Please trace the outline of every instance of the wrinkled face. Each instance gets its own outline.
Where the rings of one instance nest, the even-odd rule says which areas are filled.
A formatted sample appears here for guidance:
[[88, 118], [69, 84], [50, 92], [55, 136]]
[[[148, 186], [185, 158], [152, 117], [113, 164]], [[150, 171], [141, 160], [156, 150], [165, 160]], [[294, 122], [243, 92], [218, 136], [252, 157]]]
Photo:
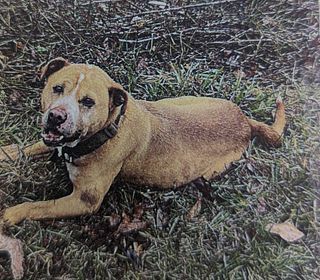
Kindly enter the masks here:
[[51, 74], [43, 91], [41, 99], [41, 103], [43, 112], [42, 125], [42, 135], [44, 143], [49, 146], [60, 146], [65, 145], [70, 146], [74, 146], [80, 141], [101, 129], [107, 121], [110, 107], [109, 91], [115, 84], [108, 75], [96, 66], [80, 64], [70, 64]]

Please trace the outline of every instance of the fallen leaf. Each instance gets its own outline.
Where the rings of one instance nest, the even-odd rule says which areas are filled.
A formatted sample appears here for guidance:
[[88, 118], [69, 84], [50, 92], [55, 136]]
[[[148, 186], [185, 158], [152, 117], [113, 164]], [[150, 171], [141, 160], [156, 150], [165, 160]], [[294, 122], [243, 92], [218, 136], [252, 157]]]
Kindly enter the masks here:
[[133, 244], [134, 250], [137, 256], [139, 257], [141, 256], [143, 252], [143, 248], [142, 244], [137, 243], [139, 242], [134, 242]]
[[308, 160], [305, 156], [302, 160], [300, 160], [302, 166], [305, 170], [308, 166]]
[[260, 213], [265, 213], [267, 212], [266, 205], [267, 207], [264, 197], [259, 197], [258, 200], [257, 211]]
[[108, 222], [110, 227], [115, 227], [120, 224], [121, 220], [121, 218], [118, 214], [114, 213], [112, 213], [111, 216], [107, 216], [106, 219]]
[[137, 68], [139, 70], [143, 70], [148, 68], [147, 60], [146, 58], [142, 58], [138, 63]]
[[192, 220], [200, 213], [202, 204], [202, 199], [200, 196], [197, 201], [194, 205], [189, 211], [186, 217], [188, 221], [189, 220]]
[[122, 214], [122, 224], [126, 224], [130, 223], [130, 218], [124, 211]]
[[23, 253], [21, 241], [17, 239], [11, 238], [7, 236], [3, 235], [0, 231], [0, 251], [4, 251], [8, 253], [10, 257], [11, 261], [11, 268], [14, 279], [20, 279], [22, 278], [24, 273], [23, 266]]
[[136, 206], [135, 205], [133, 216], [134, 219], [141, 219], [144, 212], [144, 209], [142, 205], [140, 204]]
[[239, 69], [237, 70], [236, 70], [233, 72], [237, 79], [241, 79], [246, 77], [246, 73], [243, 71]]
[[24, 49], [25, 46], [26, 45], [21, 42], [16, 42], [16, 48], [21, 50]]
[[269, 16], [265, 16], [267, 17], [264, 17], [263, 22], [262, 20], [263, 24], [272, 26], [276, 26], [277, 25], [277, 21], [273, 18]]
[[117, 230], [117, 234], [121, 233], [122, 234], [126, 234], [137, 231], [143, 229], [145, 229], [147, 225], [146, 222], [144, 222], [139, 219], [135, 218], [131, 221], [130, 217], [125, 213], [123, 213], [122, 216], [122, 221]]
[[9, 101], [10, 105], [17, 105], [21, 103], [22, 103], [22, 93], [18, 91], [14, 90], [9, 96]]
[[283, 222], [285, 223], [273, 224], [269, 224], [264, 228], [268, 231], [274, 234], [276, 234], [280, 236], [283, 239], [288, 242], [294, 242], [300, 239], [304, 236], [304, 233], [299, 230], [292, 224], [288, 222]]
[[145, 20], [140, 17], [137, 16], [133, 17], [133, 18], [131, 22], [133, 24], [138, 28], [143, 28], [145, 26], [146, 22]]
[[3, 53], [0, 51], [0, 62], [1, 68], [4, 68], [9, 59], [7, 56], [1, 54]]
[[143, 246], [137, 242], [133, 242], [133, 249], [131, 245], [126, 251], [126, 254], [127, 256], [133, 263], [136, 268], [141, 267], [141, 257], [143, 253]]

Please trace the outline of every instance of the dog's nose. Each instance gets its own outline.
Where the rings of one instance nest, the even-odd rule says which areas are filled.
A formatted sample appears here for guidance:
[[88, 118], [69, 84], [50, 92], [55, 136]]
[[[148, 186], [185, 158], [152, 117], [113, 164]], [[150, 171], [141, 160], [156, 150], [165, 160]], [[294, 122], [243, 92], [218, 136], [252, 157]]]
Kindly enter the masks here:
[[49, 126], [55, 127], [65, 122], [67, 118], [67, 114], [65, 110], [61, 108], [54, 108], [49, 111], [47, 122]]

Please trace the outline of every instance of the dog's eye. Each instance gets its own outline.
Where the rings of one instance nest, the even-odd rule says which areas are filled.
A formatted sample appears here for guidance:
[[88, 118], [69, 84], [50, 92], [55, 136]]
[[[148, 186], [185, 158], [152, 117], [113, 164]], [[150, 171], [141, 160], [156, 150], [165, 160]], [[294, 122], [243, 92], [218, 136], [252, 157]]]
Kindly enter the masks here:
[[57, 85], [53, 87], [53, 92], [58, 94], [62, 94], [64, 91], [64, 87], [61, 85]]
[[95, 101], [92, 99], [88, 97], [85, 97], [79, 101], [82, 105], [87, 107], [90, 108], [94, 105], [95, 105]]

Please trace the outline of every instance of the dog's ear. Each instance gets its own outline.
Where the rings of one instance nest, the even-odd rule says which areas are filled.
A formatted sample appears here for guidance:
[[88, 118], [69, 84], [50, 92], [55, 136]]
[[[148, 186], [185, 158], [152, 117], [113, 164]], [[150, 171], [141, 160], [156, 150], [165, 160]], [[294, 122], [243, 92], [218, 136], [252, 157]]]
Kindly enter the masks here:
[[61, 57], [59, 57], [49, 61], [46, 65], [41, 68], [40, 72], [40, 80], [42, 80], [46, 79], [52, 74], [56, 72], [66, 66], [71, 64], [67, 61], [67, 60]]
[[126, 109], [127, 105], [128, 97], [128, 93], [120, 86], [114, 86], [110, 88], [109, 89], [109, 107], [110, 111], [113, 111], [115, 107], [122, 106], [122, 112], [120, 113], [124, 113]]

